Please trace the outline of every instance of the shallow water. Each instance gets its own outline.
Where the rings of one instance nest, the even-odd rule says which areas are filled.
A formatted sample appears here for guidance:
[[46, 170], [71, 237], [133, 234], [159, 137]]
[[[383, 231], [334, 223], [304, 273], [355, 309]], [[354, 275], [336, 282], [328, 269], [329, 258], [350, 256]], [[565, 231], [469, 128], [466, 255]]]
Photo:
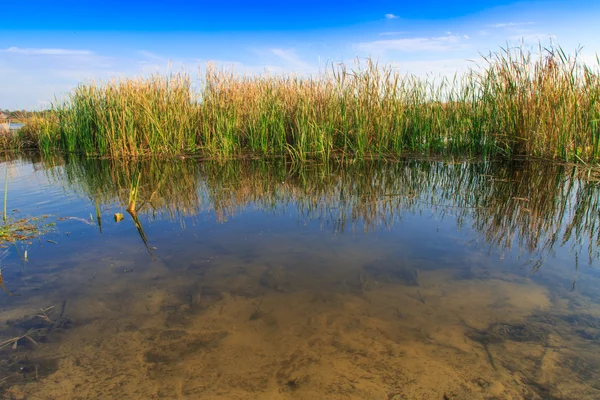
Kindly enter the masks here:
[[[600, 296], [598, 254], [600, 197], [596, 175], [579, 168], [539, 163], [454, 163], [414, 161], [293, 166], [282, 161], [200, 162], [189, 160], [120, 163], [102, 160], [50, 158], [43, 161], [34, 157], [4, 162], [0, 171], [9, 168], [8, 210], [11, 217], [42, 216], [47, 233], [8, 247], [2, 263], [3, 284], [18, 297], [0, 291], [1, 341], [24, 336], [1, 349], [0, 384], [5, 398], [82, 399], [86, 398], [168, 399], [595, 399], [600, 398]], [[140, 175], [136, 215], [126, 213], [131, 184]], [[124, 220], [116, 224], [114, 213], [124, 213]]]

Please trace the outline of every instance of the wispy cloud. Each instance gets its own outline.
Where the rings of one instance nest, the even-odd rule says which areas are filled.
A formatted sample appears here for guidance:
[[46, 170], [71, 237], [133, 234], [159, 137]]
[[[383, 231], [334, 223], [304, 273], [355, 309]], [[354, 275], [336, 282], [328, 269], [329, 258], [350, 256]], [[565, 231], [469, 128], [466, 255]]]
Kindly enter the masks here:
[[168, 61], [168, 58], [162, 56], [153, 52], [152, 52], [145, 50], [138, 50], [137, 53], [141, 56], [146, 59], [152, 60], [163, 61]]
[[313, 66], [301, 60], [294, 49], [289, 49], [273, 48], [269, 50], [271, 53], [287, 63], [295, 70], [304, 72], [313, 70], [314, 68]]
[[175, 62], [171, 59], [147, 50], [137, 50], [136, 52], [139, 57], [135, 59], [137, 60], [137, 64], [143, 73], [147, 73], [158, 72], [165, 69], [170, 70], [173, 65], [179, 65], [183, 66], [184, 62], [183, 60], [176, 60]]
[[464, 72], [470, 69], [476, 69], [477, 65], [471, 61], [461, 58], [443, 58], [445, 59], [425, 60], [395, 61], [388, 64], [391, 66], [401, 72], [417, 76], [427, 76], [452, 78], [457, 72]]
[[452, 35], [437, 37], [421, 37], [413, 38], [393, 39], [359, 43], [355, 46], [358, 50], [367, 51], [371, 53], [384, 53], [390, 51], [413, 52], [439, 52], [463, 49], [468, 45], [464, 42], [468, 40], [468, 36]]
[[395, 19], [400, 18], [397, 15], [390, 13], [386, 14], [385, 13], [385, 18], [388, 19]]
[[0, 51], [6, 53], [28, 55], [43, 55], [62, 56], [85, 55], [91, 55], [95, 54], [92, 51], [88, 50], [60, 49], [62, 48], [29, 48], [9, 47], [9, 48], [1, 50]]
[[208, 60], [202, 60], [199, 64], [201, 69], [204, 68], [214, 68], [231, 73], [233, 73], [248, 76], [257, 75], [261, 75], [266, 73], [271, 74], [284, 74], [287, 70], [280, 66], [269, 64], [251, 64], [233, 60], [206, 59]]
[[530, 34], [517, 35], [509, 36], [507, 39], [511, 41], [517, 41], [521, 42], [525, 44], [534, 44], [548, 40], [552, 41], [556, 40], [556, 36], [552, 34], [544, 33], [532, 33]]
[[533, 22], [509, 22], [505, 23], [499, 23], [486, 25], [486, 27], [491, 28], [513, 28], [523, 26], [532, 25], [536, 24]]
[[96, 53], [90, 50], [54, 48], [44, 48], [11, 47], [0, 49], [0, 71], [5, 64], [11, 69], [0, 72], [0, 85], [2, 89], [3, 101], [10, 101], [10, 108], [36, 108], [46, 105], [49, 100], [56, 97], [60, 99], [81, 81], [110, 79], [112, 77], [135, 76], [141, 71], [134, 57], [120, 58]]
[[395, 36], [403, 34], [407, 34], [406, 33], [405, 31], [391, 31], [389, 32], [383, 32], [378, 35], [383, 36]]

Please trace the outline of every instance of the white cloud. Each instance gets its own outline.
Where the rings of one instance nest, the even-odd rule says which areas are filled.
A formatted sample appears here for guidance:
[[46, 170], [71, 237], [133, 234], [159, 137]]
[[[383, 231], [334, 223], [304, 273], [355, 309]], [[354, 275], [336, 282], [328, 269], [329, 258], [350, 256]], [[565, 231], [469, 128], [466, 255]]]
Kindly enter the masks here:
[[427, 76], [434, 77], [442, 77], [451, 78], [458, 72], [465, 72], [471, 69], [476, 69], [477, 65], [473, 62], [462, 58], [450, 58], [446, 59], [422, 60], [393, 61], [387, 64], [402, 72], [421, 77]]
[[355, 47], [360, 50], [376, 54], [384, 53], [390, 51], [415, 52], [439, 52], [463, 49], [468, 46], [464, 43], [465, 37], [457, 35], [449, 35], [438, 37], [424, 37], [382, 40], [359, 43]]
[[1, 50], [0, 51], [6, 53], [28, 55], [51, 55], [62, 56], [85, 55], [93, 55], [94, 53], [88, 50], [74, 50], [70, 49], [50, 48], [29, 48], [9, 47], [9, 48]]
[[385, 14], [385, 18], [388, 19], [395, 19], [399, 18], [398, 16], [394, 14], [388, 13], [389, 14]]
[[535, 23], [533, 22], [509, 22], [507, 23], [498, 23], [494, 24], [486, 25], [486, 27], [493, 28], [512, 28], [522, 26], [532, 25]]
[[582, 52], [577, 55], [577, 59], [581, 62], [591, 67], [600, 67], [600, 55], [597, 53], [591, 52], [584, 50]]
[[556, 40], [556, 36], [552, 34], [536, 33], [532, 33], [530, 34], [517, 35], [509, 36], [507, 39], [510, 41], [517, 41], [524, 44], [536, 44], [540, 42], [543, 42], [547, 40], [551, 41], [551, 42]]
[[274, 48], [270, 49], [271, 53], [289, 64], [293, 69], [298, 70], [305, 72], [310, 71], [315, 69], [313, 66], [301, 60], [294, 49], [289, 49]]
[[383, 36], [395, 36], [403, 34], [407, 34], [406, 33], [405, 31], [391, 31], [389, 32], [383, 32], [378, 35]]
[[2, 95], [0, 107], [9, 108], [28, 108], [35, 109], [46, 104], [56, 96], [60, 99], [80, 82], [94, 80], [107, 80], [113, 77], [135, 76], [145, 72], [138, 64], [141, 59], [132, 57], [120, 58], [97, 54], [88, 50], [75, 50], [52, 48], [28, 48], [10, 47], [6, 49], [0, 49], [0, 86], [2, 90]]
[[265, 74], [283, 74], [290, 71], [280, 66], [267, 64], [249, 64], [238, 61], [230, 60], [208, 59], [206, 60], [200, 60], [199, 64], [200, 72], [204, 69], [215, 68], [218, 70], [236, 74], [236, 75], [247, 76], [259, 76]]
[[149, 60], [164, 61], [168, 61], [169, 59], [158, 54], [145, 50], [138, 50], [137, 53], [144, 58]]

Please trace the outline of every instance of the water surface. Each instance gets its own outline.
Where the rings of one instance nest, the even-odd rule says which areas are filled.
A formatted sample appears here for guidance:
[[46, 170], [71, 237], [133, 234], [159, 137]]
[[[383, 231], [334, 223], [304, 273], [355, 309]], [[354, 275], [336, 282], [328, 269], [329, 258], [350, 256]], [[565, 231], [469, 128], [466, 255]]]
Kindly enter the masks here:
[[[2, 266], [3, 283], [15, 296], [0, 292], [1, 341], [25, 335], [16, 344], [2, 348], [0, 384], [6, 398], [249, 399], [600, 399], [600, 302], [598, 256], [600, 196], [596, 175], [582, 168], [541, 163], [405, 161], [296, 166], [279, 161], [199, 162], [195, 160], [149, 160], [125, 163], [103, 160], [31, 157], [5, 161], [0, 169], [9, 168], [8, 208], [12, 218], [41, 215], [50, 232], [6, 248]], [[131, 184], [140, 175], [137, 214], [126, 213]], [[124, 213], [124, 221], [115, 222], [114, 213]]]

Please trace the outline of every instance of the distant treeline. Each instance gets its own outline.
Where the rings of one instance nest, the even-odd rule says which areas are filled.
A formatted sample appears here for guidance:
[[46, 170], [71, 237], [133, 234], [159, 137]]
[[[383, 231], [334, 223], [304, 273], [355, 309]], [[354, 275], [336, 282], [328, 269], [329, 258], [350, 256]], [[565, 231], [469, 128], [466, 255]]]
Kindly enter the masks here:
[[52, 110], [33, 111], [23, 110], [17, 110], [3, 109], [5, 110], [0, 109], [0, 113], [5, 114], [10, 119], [26, 120], [28, 118], [44, 116], [48, 115]]

